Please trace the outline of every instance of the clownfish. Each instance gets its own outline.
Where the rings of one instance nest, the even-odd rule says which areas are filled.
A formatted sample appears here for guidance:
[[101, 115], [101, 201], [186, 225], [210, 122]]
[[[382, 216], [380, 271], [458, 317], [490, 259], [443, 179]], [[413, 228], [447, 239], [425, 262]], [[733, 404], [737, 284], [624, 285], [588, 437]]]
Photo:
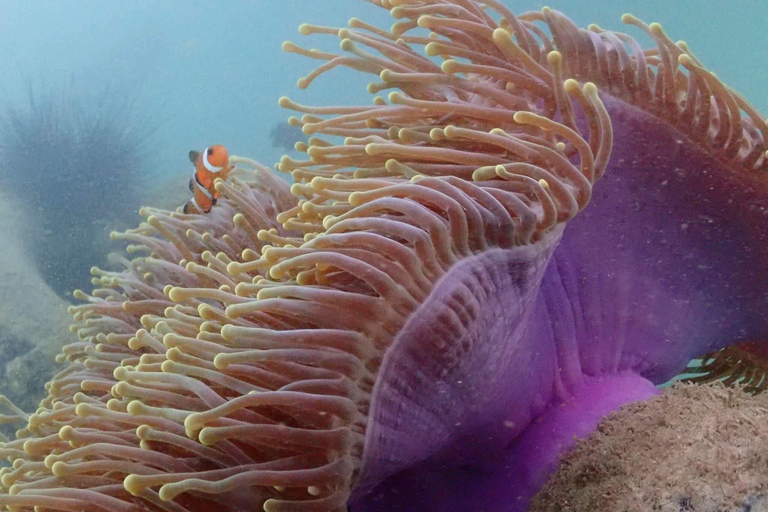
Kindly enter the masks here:
[[189, 158], [195, 168], [193, 177], [190, 181], [189, 187], [193, 195], [192, 199], [183, 206], [183, 213], [209, 213], [221, 194], [215, 190], [214, 183], [217, 178], [226, 179], [229, 172], [234, 166], [228, 165], [229, 159], [227, 149], [221, 145], [215, 145], [207, 148], [203, 152], [189, 151]]

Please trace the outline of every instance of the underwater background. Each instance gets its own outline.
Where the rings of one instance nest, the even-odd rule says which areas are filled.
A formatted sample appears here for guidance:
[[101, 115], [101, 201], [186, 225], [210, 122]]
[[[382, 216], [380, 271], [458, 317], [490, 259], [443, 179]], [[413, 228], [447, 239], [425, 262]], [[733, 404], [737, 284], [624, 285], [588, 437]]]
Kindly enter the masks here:
[[[355, 74], [342, 70], [321, 78], [305, 91], [297, 91], [296, 80], [311, 69], [307, 59], [280, 51], [283, 40], [301, 38], [296, 29], [301, 22], [343, 26], [353, 11], [360, 18], [388, 27], [393, 21], [386, 11], [360, 0], [163, 1], [136, 0], [117, 2], [93, 0], [67, 1], [0, 1], [0, 64], [4, 70], [2, 83], [3, 105], [26, 100], [26, 80], [56, 90], [68, 88], [98, 94], [107, 89], [132, 98], [137, 129], [146, 124], [160, 125], [147, 151], [153, 160], [147, 175], [137, 176], [147, 188], [174, 174], [187, 172], [187, 151], [220, 141], [234, 154], [248, 154], [269, 165], [278, 160], [285, 150], [271, 146], [269, 132], [289, 115], [276, 104], [282, 94], [304, 103], [322, 103], [344, 97], [350, 102], [371, 100], [358, 76], [354, 88], [341, 79]], [[766, 53], [768, 10], [762, 0], [641, 0], [566, 0], [547, 2], [508, 0], [503, 2], [517, 13], [549, 6], [565, 12], [579, 27], [594, 23], [608, 29], [626, 31], [642, 40], [639, 30], [622, 25], [619, 17], [627, 11], [648, 22], [659, 21], [673, 40], [686, 39], [695, 54], [725, 81], [764, 112], [768, 109]], [[327, 48], [326, 39], [316, 39]]]
[[[312, 69], [307, 59], [281, 51], [282, 41], [305, 39], [296, 31], [300, 22], [343, 27], [351, 13], [376, 25], [388, 26], [393, 22], [387, 12], [361, 0], [115, 1], [80, 0], [76, 1], [0, 1], [0, 65], [3, 71], [0, 93], [0, 205], [3, 264], [0, 273], [0, 391], [27, 410], [35, 408], [60, 346], [75, 339], [66, 329], [70, 320], [65, 308], [73, 301], [71, 289], [90, 287], [89, 267], [108, 266], [109, 231], [137, 224], [140, 205], [179, 206], [187, 200], [191, 169], [187, 152], [223, 143], [231, 154], [249, 156], [271, 167], [301, 134], [284, 126], [289, 113], [278, 106], [277, 99], [284, 94], [303, 104], [371, 102], [362, 78], [343, 68], [322, 76], [303, 92], [296, 87], [296, 80]], [[594, 22], [604, 28], [628, 32], [647, 45], [639, 30], [622, 25], [620, 15], [630, 12], [647, 22], [659, 21], [673, 40], [685, 39], [697, 57], [761, 111], [768, 112], [768, 67], [766, 63], [768, 11], [763, 0], [695, 1], [566, 0], [553, 2], [505, 1], [517, 13], [549, 6], [564, 12], [580, 27]], [[333, 51], [326, 38], [316, 37], [321, 47]]]

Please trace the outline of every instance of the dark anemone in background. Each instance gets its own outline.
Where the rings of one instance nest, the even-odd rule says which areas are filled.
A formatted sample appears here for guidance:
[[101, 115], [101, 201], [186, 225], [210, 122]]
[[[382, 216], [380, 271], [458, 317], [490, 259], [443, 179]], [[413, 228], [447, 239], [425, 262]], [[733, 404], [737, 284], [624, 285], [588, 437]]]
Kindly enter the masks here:
[[29, 212], [28, 225], [24, 227], [25, 248], [45, 281], [60, 296], [70, 301], [72, 289], [90, 287], [89, 267], [103, 263], [109, 230], [123, 228], [125, 222], [133, 219], [140, 204], [141, 190], [147, 178], [149, 140], [157, 127], [157, 122], [148, 127], [136, 114], [135, 102], [125, 93], [108, 88], [97, 94], [75, 93], [73, 88], [36, 87], [28, 81], [26, 105], [7, 105], [0, 114], [0, 179], [4, 191], [15, 198], [15, 203]]

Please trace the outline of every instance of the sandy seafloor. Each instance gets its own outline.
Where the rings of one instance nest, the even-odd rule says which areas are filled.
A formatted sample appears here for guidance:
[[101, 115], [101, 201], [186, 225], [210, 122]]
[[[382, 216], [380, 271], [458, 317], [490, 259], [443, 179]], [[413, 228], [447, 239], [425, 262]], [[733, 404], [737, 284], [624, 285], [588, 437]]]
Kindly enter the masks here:
[[[344, 70], [320, 77], [306, 92], [296, 89], [296, 79], [313, 69], [313, 61], [280, 51], [284, 40], [335, 51], [339, 40], [326, 36], [301, 37], [295, 29], [302, 22], [342, 26], [353, 16], [388, 27], [391, 20], [386, 12], [359, 0], [233, 0], [222, 1], [157, 0], [106, 1], [0, 0], [0, 66], [4, 75], [0, 87], [0, 108], [25, 102], [25, 80], [40, 88], [96, 93], [110, 87], [116, 94], [130, 96], [135, 102], [134, 119], [137, 124], [156, 123], [159, 127], [148, 147], [150, 170], [136, 175], [149, 200], [165, 195], [177, 196], [190, 170], [186, 152], [215, 143], [226, 144], [231, 153], [251, 156], [271, 166], [282, 154], [284, 149], [272, 146], [268, 136], [274, 125], [291, 114], [277, 107], [277, 99], [284, 94], [299, 102], [311, 104], [351, 104], [371, 101], [364, 89], [369, 77], [356, 77]], [[768, 8], [767, 0], [563, 0], [544, 3], [525, 0], [505, 2], [516, 13], [548, 6], [565, 12], [581, 27], [593, 22], [607, 29], [627, 31], [647, 46], [650, 42], [638, 30], [620, 23], [621, 14], [629, 11], [648, 22], [660, 21], [673, 40], [685, 39], [699, 59], [764, 112], [768, 112], [768, 67], [766, 63]], [[60, 346], [76, 338], [68, 330], [67, 303], [49, 290], [21, 247], [25, 237], [41, 236], [24, 211], [55, 206], [27, 204], [0, 191], [2, 263], [0, 267], [0, 389], [28, 409], [34, 406]], [[350, 76], [358, 87], [349, 87]]]

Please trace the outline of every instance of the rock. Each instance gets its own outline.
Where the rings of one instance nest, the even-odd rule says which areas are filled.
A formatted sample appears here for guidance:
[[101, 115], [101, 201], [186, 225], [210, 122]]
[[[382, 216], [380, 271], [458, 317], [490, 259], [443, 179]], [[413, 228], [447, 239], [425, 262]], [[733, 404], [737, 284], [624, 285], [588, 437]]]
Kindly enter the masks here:
[[66, 312], [69, 303], [57, 296], [43, 280], [31, 259], [24, 251], [23, 237], [38, 231], [29, 228], [24, 206], [7, 197], [0, 197], [0, 215], [4, 219], [0, 224], [0, 238], [2, 242], [2, 264], [0, 268], [0, 392], [24, 410], [33, 411], [44, 394], [43, 384], [53, 375], [55, 363], [54, 359], [63, 345], [78, 340], [68, 329], [72, 317]]
[[629, 404], [603, 420], [589, 438], [579, 441], [571, 452], [564, 456], [557, 471], [532, 502], [531, 511], [616, 512], [763, 512], [768, 511], [768, 393], [752, 396], [737, 388], [728, 388], [721, 384], [703, 385], [677, 383], [659, 396], [646, 401]]

